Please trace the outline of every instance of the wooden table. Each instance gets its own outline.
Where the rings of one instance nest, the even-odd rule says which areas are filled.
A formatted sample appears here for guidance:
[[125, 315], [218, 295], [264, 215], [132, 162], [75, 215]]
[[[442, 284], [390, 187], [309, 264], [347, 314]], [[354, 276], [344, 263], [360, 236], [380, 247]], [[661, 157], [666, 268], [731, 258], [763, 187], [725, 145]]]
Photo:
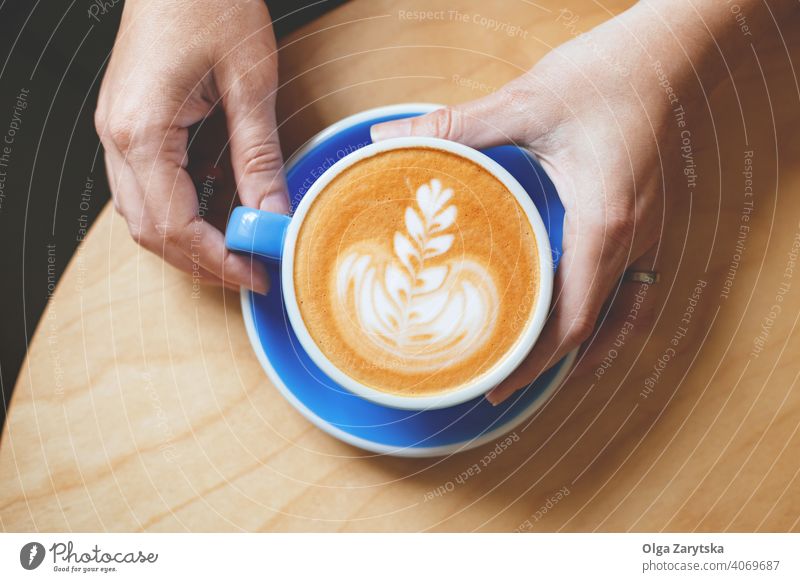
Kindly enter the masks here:
[[[800, 229], [800, 111], [796, 81], [787, 54], [800, 63], [800, 44], [796, 34], [786, 50], [777, 38], [765, 41], [734, 79], [721, 88], [712, 97], [714, 120], [693, 131], [700, 175], [695, 196], [672, 218], [660, 261], [661, 283], [648, 289], [644, 302], [654, 313], [653, 325], [638, 324], [617, 352], [610, 352], [619, 329], [603, 329], [592, 354], [534, 420], [516, 431], [517, 442], [485, 466], [480, 462], [495, 445], [446, 458], [418, 460], [377, 457], [340, 443], [305, 421], [269, 384], [247, 342], [237, 294], [205, 289], [193, 300], [191, 281], [131, 243], [123, 222], [107, 207], [70, 265], [40, 323], [16, 387], [0, 450], [0, 524], [4, 530], [294, 531], [729, 530], [800, 531], [800, 389], [798, 385], [800, 277], [784, 273]], [[542, 9], [525, 2], [463, 3], [462, 12], [519, 24], [523, 33], [512, 36], [449, 20], [405, 22], [393, 2], [351, 2], [300, 31], [283, 44], [281, 112], [287, 154], [330, 122], [368, 107], [406, 101], [456, 102], [472, 99], [521, 73], [552, 47], [622, 10], [624, 2], [540, 2]], [[752, 149], [755, 201], [746, 237], [740, 239], [744, 202], [744, 151]], [[705, 282], [684, 337], [678, 330], [698, 281]], [[580, 16], [575, 28], [557, 22], [558, 8], [565, 5]], [[452, 3], [403, 2], [402, 10], [452, 8]], [[464, 480], [458, 477], [477, 463], [481, 470]], [[769, 315], [781, 295], [781, 314]], [[603, 358], [612, 364], [599, 376]], [[678, 333], [674, 355], [667, 350]]]

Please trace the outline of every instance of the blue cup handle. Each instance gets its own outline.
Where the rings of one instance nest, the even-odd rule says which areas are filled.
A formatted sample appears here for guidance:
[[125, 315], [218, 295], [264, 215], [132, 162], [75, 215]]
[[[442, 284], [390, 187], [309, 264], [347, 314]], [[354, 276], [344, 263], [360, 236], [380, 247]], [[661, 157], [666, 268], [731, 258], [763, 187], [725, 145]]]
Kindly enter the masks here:
[[241, 206], [234, 209], [229, 220], [226, 232], [226, 245], [229, 250], [259, 255], [278, 262], [281, 258], [285, 236], [291, 220], [289, 216], [254, 209]]

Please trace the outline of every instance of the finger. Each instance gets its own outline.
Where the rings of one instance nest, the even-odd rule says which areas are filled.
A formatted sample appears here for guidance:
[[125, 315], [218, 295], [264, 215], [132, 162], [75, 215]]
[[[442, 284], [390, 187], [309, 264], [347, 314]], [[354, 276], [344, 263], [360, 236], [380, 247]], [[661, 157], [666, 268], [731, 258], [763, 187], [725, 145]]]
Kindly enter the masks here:
[[630, 257], [630, 242], [626, 242], [623, 236], [606, 226], [593, 226], [576, 224], [576, 217], [568, 215], [565, 224], [564, 251], [554, 283], [554, 302], [550, 315], [541, 335], [528, 358], [505, 380], [486, 396], [492, 404], [498, 404], [529, 383], [590, 337], [605, 299], [617, 281]]
[[[115, 147], [105, 147], [105, 163], [115, 208], [126, 221], [132, 236], [143, 248], [160, 256], [174, 267], [199, 279], [201, 283], [224, 286], [233, 289], [238, 289], [235, 285], [227, 283], [187, 257], [179, 250], [169, 246], [164, 246], [144, 208], [144, 197], [135, 174]], [[124, 180], [118, 177], [124, 175]]]
[[422, 116], [386, 122], [372, 126], [371, 137], [374, 142], [390, 138], [412, 136], [433, 137], [460, 142], [475, 148], [483, 148], [501, 144], [521, 142], [529, 144], [537, 137], [536, 124], [532, 122], [529, 108], [527, 113], [519, 104], [524, 101], [528, 102], [530, 97], [527, 92], [521, 93], [515, 89], [505, 87], [496, 92], [477, 100], [454, 106], [441, 108]]
[[135, 176], [117, 149], [105, 145], [105, 159], [112, 199], [115, 209], [126, 221], [140, 223], [143, 217], [143, 196]]
[[[651, 283], [635, 281], [624, 275], [613, 290], [603, 314], [599, 318], [591, 343], [579, 359], [581, 368], [593, 371], [597, 380], [605, 375], [610, 367], [628, 350], [638, 350], [641, 345], [639, 338], [644, 338], [651, 328], [656, 315], [657, 297], [657, 290]], [[626, 274], [632, 270], [654, 271], [652, 259], [641, 257], [626, 269]]]
[[262, 294], [266, 293], [268, 286], [267, 274], [263, 265], [251, 257], [233, 254], [226, 248], [223, 234], [198, 214], [199, 206], [194, 186], [188, 173], [177, 163], [156, 155], [146, 192], [145, 203], [166, 253], [169, 248], [178, 250], [192, 261], [227, 283], [248, 288]]
[[240, 198], [246, 206], [279, 213], [289, 213], [288, 191], [283, 172], [283, 160], [279, 142], [275, 112], [275, 94], [277, 87], [277, 72], [276, 57], [268, 39], [272, 31], [268, 27], [258, 33], [258, 37], [248, 39], [247, 46], [243, 46], [232, 54], [225, 55], [215, 67], [215, 77], [222, 100], [228, 126], [232, 162]]
[[266, 270], [262, 264], [248, 257], [236, 255], [227, 250], [222, 233], [206, 222], [199, 213], [199, 203], [194, 185], [189, 175], [183, 167], [186, 151], [187, 129], [170, 127], [140, 138], [132, 149], [123, 153], [125, 162], [130, 166], [143, 193], [143, 208], [139, 214], [150, 219], [156, 234], [148, 229], [145, 220], [140, 221], [141, 228], [132, 232], [137, 241], [150, 249], [156, 247], [162, 256], [174, 258], [179, 252], [221, 280], [231, 285], [244, 286], [259, 293], [266, 293], [268, 286]]

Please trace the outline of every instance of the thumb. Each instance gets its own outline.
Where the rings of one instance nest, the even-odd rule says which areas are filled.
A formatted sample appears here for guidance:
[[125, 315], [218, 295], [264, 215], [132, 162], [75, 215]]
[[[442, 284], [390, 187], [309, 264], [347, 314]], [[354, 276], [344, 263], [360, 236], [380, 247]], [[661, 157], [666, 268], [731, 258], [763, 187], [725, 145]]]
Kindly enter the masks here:
[[504, 88], [483, 98], [454, 106], [441, 108], [422, 116], [403, 119], [374, 125], [371, 129], [371, 137], [374, 142], [390, 138], [412, 136], [440, 138], [460, 142], [475, 148], [482, 148], [528, 140], [527, 121], [521, 107], [514, 107], [517, 103], [511, 92]]
[[216, 72], [218, 87], [222, 97], [230, 139], [231, 158], [239, 195], [245, 206], [284, 214], [289, 212], [288, 190], [283, 172], [283, 160], [278, 136], [275, 112], [276, 70], [272, 59], [262, 56], [260, 61], [248, 63], [233, 69], [227, 67], [222, 71]]

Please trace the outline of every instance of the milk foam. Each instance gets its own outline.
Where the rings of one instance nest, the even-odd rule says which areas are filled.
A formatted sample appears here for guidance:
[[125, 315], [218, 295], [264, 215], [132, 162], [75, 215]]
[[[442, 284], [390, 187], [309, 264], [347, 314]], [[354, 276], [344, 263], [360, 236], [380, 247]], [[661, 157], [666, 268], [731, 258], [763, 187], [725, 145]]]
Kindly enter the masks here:
[[444, 188], [437, 178], [418, 187], [416, 194], [416, 206], [405, 207], [404, 230], [395, 232], [391, 240], [360, 241], [343, 250], [336, 269], [336, 295], [347, 316], [344, 335], [351, 343], [368, 342], [387, 358], [400, 359], [416, 371], [432, 371], [464, 361], [482, 347], [491, 335], [497, 318], [499, 300], [495, 282], [485, 265], [462, 255], [449, 257], [457, 231], [458, 206], [451, 202], [454, 194], [452, 188]]

